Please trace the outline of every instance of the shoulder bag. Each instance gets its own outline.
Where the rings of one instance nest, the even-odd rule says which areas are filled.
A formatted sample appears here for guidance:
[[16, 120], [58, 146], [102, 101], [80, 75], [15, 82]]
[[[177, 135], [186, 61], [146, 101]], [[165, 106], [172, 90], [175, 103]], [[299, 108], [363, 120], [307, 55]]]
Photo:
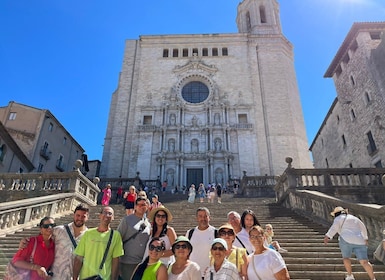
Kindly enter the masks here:
[[70, 225], [66, 224], [64, 226], [72, 243], [75, 249], [77, 246], [77, 244], [69, 228], [69, 226]]
[[255, 265], [254, 256], [252, 256], [252, 264], [253, 270], [258, 279], [258, 280], [262, 280], [258, 274], [256, 270]]
[[[30, 279], [30, 274], [32, 270], [28, 269], [19, 268], [13, 265], [12, 261], [11, 259], [7, 266], [5, 271], [4, 280], [21, 280]], [[33, 250], [30, 256], [29, 262], [33, 265], [33, 260], [36, 249], [37, 243], [37, 238], [33, 238], [35, 239]]]
[[[111, 243], [113, 235], [113, 229], [111, 229], [111, 231], [107, 245], [104, 253], [103, 258], [99, 267], [99, 272], [102, 269], [106, 260], [107, 256]], [[96, 275], [82, 279], [85, 280], [103, 280], [103, 278], [99, 275]]]

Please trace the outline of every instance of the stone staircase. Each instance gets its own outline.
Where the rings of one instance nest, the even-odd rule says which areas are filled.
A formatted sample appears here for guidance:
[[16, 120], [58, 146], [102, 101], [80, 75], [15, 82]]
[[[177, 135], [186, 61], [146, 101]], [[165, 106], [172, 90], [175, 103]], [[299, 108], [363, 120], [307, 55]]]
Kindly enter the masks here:
[[[344, 280], [345, 271], [336, 239], [332, 240], [327, 247], [323, 245], [323, 235], [328, 229], [323, 226], [315, 223], [293, 212], [274, 203], [272, 198], [234, 198], [230, 195], [223, 195], [222, 204], [210, 204], [206, 202], [193, 204], [187, 203], [186, 195], [170, 195], [159, 198], [172, 213], [175, 219], [169, 224], [174, 227], [178, 235], [184, 235], [188, 228], [195, 226], [195, 212], [198, 206], [207, 206], [211, 213], [211, 224], [217, 227], [226, 222], [226, 214], [233, 209], [241, 213], [246, 209], [252, 209], [256, 214], [262, 226], [269, 222], [274, 226], [275, 238], [289, 252], [282, 254], [288, 267], [291, 279], [302, 280], [308, 279], [315, 280]], [[6, 264], [16, 251], [21, 237], [38, 234], [38, 228], [33, 228], [4, 237], [0, 239], [0, 278], [1, 280]], [[370, 279], [358, 262], [354, 258], [353, 263], [353, 272], [357, 280]], [[115, 219], [112, 223], [112, 227], [116, 228], [125, 213], [124, 207], [120, 205], [112, 205], [115, 211]], [[98, 223], [98, 214], [100, 206], [91, 208], [89, 227], [95, 227]], [[385, 266], [372, 261], [377, 280], [385, 278]], [[69, 223], [73, 216], [67, 216], [56, 220], [57, 224]]]

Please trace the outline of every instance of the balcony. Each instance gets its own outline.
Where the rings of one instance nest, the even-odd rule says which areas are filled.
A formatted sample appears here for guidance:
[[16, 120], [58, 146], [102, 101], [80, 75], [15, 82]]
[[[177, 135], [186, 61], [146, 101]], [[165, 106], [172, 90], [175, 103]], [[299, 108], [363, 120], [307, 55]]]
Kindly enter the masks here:
[[59, 159], [58, 161], [57, 159], [56, 166], [56, 167], [59, 171], [64, 172], [66, 168], [66, 165], [62, 162], [63, 161]]
[[43, 146], [40, 151], [40, 154], [44, 159], [49, 160], [51, 157], [52, 152], [47, 149], [47, 148]]

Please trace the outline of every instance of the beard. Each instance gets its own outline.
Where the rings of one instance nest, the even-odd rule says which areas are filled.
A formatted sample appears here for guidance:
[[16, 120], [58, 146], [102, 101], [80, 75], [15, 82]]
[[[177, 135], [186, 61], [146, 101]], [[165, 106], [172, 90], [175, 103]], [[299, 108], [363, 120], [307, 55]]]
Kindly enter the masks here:
[[73, 224], [74, 226], [79, 228], [84, 226], [85, 222], [81, 221], [75, 221], [74, 219]]

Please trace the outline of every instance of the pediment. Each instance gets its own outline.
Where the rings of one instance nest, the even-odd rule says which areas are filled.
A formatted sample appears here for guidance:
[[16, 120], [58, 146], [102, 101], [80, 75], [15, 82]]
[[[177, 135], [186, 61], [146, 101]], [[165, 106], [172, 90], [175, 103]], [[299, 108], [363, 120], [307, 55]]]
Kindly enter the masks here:
[[176, 75], [195, 73], [204, 73], [208, 76], [211, 76], [217, 72], [219, 70], [213, 65], [208, 65], [204, 63], [200, 60], [192, 60], [187, 63], [187, 64], [180, 66], [176, 66], [173, 71]]

